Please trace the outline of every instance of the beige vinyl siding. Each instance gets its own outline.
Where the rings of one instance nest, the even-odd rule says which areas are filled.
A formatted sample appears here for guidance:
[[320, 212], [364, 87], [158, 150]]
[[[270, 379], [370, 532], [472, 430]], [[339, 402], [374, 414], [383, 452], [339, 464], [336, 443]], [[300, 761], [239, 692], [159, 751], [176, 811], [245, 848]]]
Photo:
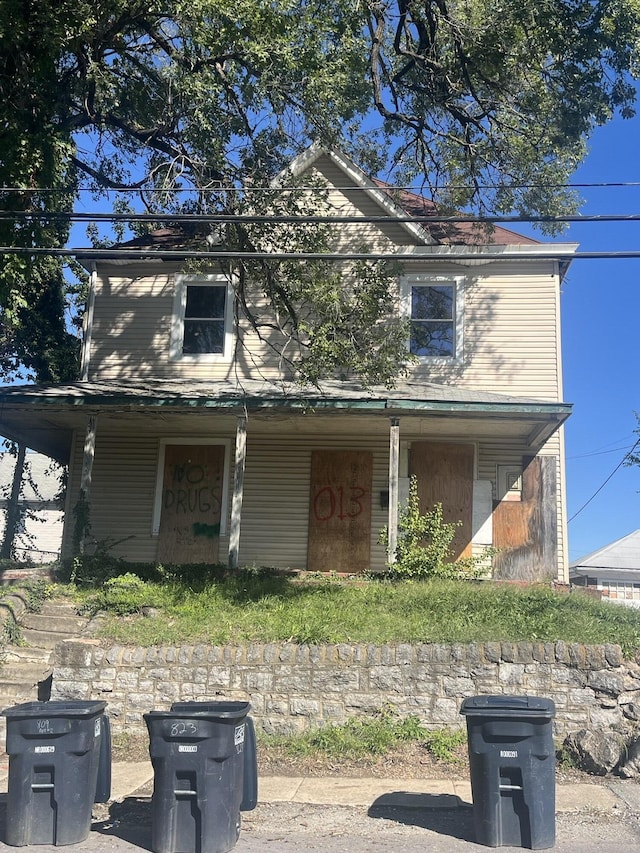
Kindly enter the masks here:
[[295, 568], [306, 567], [311, 457], [312, 450], [365, 450], [373, 453], [371, 556], [373, 565], [381, 569], [384, 563], [384, 550], [378, 543], [378, 531], [388, 522], [387, 511], [380, 508], [379, 491], [388, 488], [388, 436], [301, 435], [276, 436], [252, 435], [250, 424], [247, 440], [247, 458], [239, 558], [241, 564], [253, 564]]
[[[437, 274], [466, 274], [464, 302], [464, 359], [462, 364], [419, 363], [410, 370], [414, 378], [436, 382], [455, 383], [462, 387], [551, 400], [560, 400], [561, 390], [558, 320], [559, 313], [558, 280], [549, 263], [525, 263], [523, 271], [515, 264], [493, 264], [472, 269], [455, 264], [421, 269]], [[279, 355], [280, 342], [272, 335], [271, 342], [261, 341], [253, 331], [244, 329], [234, 362], [169, 361], [170, 324], [173, 305], [174, 271], [155, 271], [130, 280], [112, 273], [100, 282], [94, 308], [90, 379], [104, 379], [157, 377], [216, 380], [259, 376], [274, 380], [288, 372]], [[267, 312], [264, 300], [255, 302], [258, 314]]]
[[[159, 436], [152, 431], [162, 422], [156, 419], [149, 431], [145, 430], [145, 419], [140, 419], [140, 426], [127, 433], [102, 432], [99, 418], [96, 436], [96, 457], [93, 467], [89, 501], [91, 510], [91, 538], [109, 545], [109, 552], [116, 556], [126, 555], [128, 561], [156, 561], [157, 537], [152, 534], [152, 528], [158, 464]], [[76, 434], [69, 483], [69, 501], [63, 548], [66, 556], [70, 553], [73, 534], [73, 507], [78, 497], [82, 467], [84, 435]], [[228, 550], [228, 536], [220, 536], [220, 556], [225, 563]], [[230, 444], [235, 436], [227, 431], [226, 435], [214, 437], [230, 439]], [[172, 433], [170, 437], [180, 444], [180, 439]], [[229, 516], [229, 505], [222, 510]], [[228, 474], [230, 461], [227, 457], [226, 464]]]
[[[388, 511], [380, 507], [380, 492], [388, 490], [389, 430], [388, 418], [321, 418], [302, 427], [294, 420], [249, 418], [239, 557], [240, 565], [270, 565], [285, 568], [306, 567], [311, 455], [313, 450], [367, 450], [373, 454], [371, 549], [371, 563], [373, 569], [383, 569], [387, 558], [378, 536], [388, 520]], [[129, 561], [155, 561], [158, 538], [152, 535], [152, 527], [160, 437], [181, 443], [175, 432], [165, 433], [162, 418], [145, 417], [131, 422], [127, 433], [107, 423], [97, 425], [96, 454], [90, 493], [92, 536]], [[530, 452], [525, 443], [501, 439], [479, 440], [471, 434], [456, 439], [476, 445], [477, 478], [492, 481], [495, 496], [497, 464], [519, 463]], [[234, 418], [213, 416], [202, 420], [199, 432], [189, 431], [189, 438], [229, 439], [230, 458], [227, 462], [227, 475], [232, 479], [235, 430]], [[73, 532], [73, 506], [77, 498], [81, 473], [84, 435], [77, 434], [70, 474], [64, 553], [69, 556]], [[415, 441], [443, 437], [439, 432], [430, 432], [424, 419], [402, 417], [401, 440], [405, 447]], [[560, 476], [560, 439], [554, 435], [543, 451], [557, 456]], [[228, 531], [220, 537], [219, 560], [226, 563], [228, 548]], [[563, 525], [559, 522], [558, 539], [562, 566], [565, 552]], [[224, 511], [229, 520], [232, 485], [229, 481], [229, 501]]]
[[91, 327], [91, 350], [89, 358], [89, 379], [140, 378], [164, 375], [161, 367], [168, 362], [173, 298], [173, 280], [165, 269], [141, 265], [137, 268], [102, 266], [98, 275]]
[[[558, 278], [549, 262], [519, 264], [493, 264], [471, 271], [467, 269], [464, 287], [464, 360], [462, 365], [423, 363], [412, 367], [413, 377], [438, 382], [455, 382], [463, 387], [548, 400], [560, 400], [561, 388], [559, 342], [558, 334], [559, 290]], [[429, 270], [432, 274], [462, 274], [459, 265], [454, 272], [450, 266], [439, 270], [435, 267]]]
[[[312, 170], [315, 176], [320, 176], [329, 186], [341, 188], [330, 191], [328, 198], [331, 207], [330, 215], [347, 217], [360, 216], [364, 219], [391, 215], [391, 209], [383, 206], [368, 192], [355, 186], [353, 190], [348, 189], [349, 180], [336, 164], [325, 157], [317, 159]], [[419, 242], [413, 234], [399, 223], [364, 223], [339, 225], [335, 226], [338, 239], [337, 246], [342, 249], [348, 246], [354, 249], [363, 244], [369, 245], [369, 249], [383, 251], [397, 245], [413, 245]], [[379, 198], [385, 198], [381, 192]]]

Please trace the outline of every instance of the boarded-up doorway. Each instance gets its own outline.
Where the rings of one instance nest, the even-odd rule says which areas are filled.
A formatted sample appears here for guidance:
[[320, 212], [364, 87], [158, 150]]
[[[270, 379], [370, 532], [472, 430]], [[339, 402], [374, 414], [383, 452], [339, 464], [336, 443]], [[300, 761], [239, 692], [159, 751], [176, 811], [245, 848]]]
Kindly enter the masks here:
[[371, 509], [371, 495], [373, 460], [370, 451], [313, 451], [311, 462], [310, 505], [308, 552], [308, 569], [313, 571], [361, 572], [370, 569]]
[[421, 511], [425, 512], [433, 508], [436, 503], [441, 503], [443, 508], [443, 518], [445, 522], [462, 522], [452, 543], [452, 551], [455, 559], [471, 556], [474, 461], [474, 445], [433, 442], [413, 442], [411, 446], [410, 459], [410, 476], [416, 476], [417, 480]]
[[157, 559], [161, 562], [172, 563], [214, 563], [218, 562], [222, 498], [224, 475], [224, 446], [206, 444], [172, 445], [167, 444], [165, 450], [162, 503]]

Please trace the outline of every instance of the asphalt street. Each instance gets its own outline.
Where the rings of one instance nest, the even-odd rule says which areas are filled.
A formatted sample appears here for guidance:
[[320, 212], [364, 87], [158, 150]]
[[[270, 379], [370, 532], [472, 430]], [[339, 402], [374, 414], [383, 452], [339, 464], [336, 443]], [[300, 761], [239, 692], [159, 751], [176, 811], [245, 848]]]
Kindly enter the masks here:
[[[260, 803], [255, 811], [244, 813], [240, 837], [234, 849], [238, 853], [306, 853], [311, 850], [329, 853], [454, 853], [488, 850], [475, 842], [471, 807], [399, 808], [373, 803], [369, 806], [343, 806], [280, 802], [276, 803]], [[581, 810], [557, 814], [555, 850], [561, 853], [616, 853], [640, 848], [640, 814], [630, 808], [617, 806], [612, 810], [593, 812]], [[97, 808], [88, 839], [66, 849], [97, 853], [139, 851], [151, 851], [151, 810], [149, 797], [133, 795]], [[5, 838], [6, 799], [3, 795], [0, 804], [0, 838]], [[38, 845], [27, 849], [48, 853], [61, 849], [52, 845]], [[16, 850], [0, 842], [0, 850]], [[501, 847], [505, 852], [523, 848]]]

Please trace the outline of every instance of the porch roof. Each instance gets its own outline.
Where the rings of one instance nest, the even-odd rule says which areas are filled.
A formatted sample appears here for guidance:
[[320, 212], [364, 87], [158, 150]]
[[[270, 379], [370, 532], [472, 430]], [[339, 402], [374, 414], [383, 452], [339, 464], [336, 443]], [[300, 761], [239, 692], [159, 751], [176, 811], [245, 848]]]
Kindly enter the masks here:
[[73, 429], [83, 429], [88, 416], [103, 413], [114, 416], [125, 413], [160, 411], [165, 415], [211, 410], [232, 414], [246, 411], [277, 413], [335, 413], [363, 415], [439, 417], [503, 421], [517, 424], [519, 435], [525, 434], [532, 448], [541, 445], [564, 422], [571, 412], [571, 404], [464, 389], [456, 386], [421, 382], [402, 382], [391, 389], [380, 386], [364, 388], [356, 382], [327, 381], [318, 388], [283, 381], [245, 380], [200, 381], [156, 379], [81, 382], [59, 385], [21, 385], [0, 387], [0, 434], [47, 454], [62, 462], [68, 461]]

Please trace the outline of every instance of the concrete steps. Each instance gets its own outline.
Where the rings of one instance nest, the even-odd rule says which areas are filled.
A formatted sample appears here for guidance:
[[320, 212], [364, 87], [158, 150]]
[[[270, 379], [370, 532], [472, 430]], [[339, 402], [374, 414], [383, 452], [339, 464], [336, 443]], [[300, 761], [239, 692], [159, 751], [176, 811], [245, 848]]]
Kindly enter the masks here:
[[[80, 636], [88, 624], [88, 619], [78, 616], [75, 606], [72, 602], [54, 600], [44, 603], [40, 611], [36, 613], [25, 612], [20, 619], [21, 635], [20, 644], [6, 646], [0, 665], [0, 709], [31, 701], [45, 701], [50, 698], [53, 652], [56, 645], [64, 640]], [[0, 716], [0, 747], [4, 746], [5, 728], [5, 719]]]

